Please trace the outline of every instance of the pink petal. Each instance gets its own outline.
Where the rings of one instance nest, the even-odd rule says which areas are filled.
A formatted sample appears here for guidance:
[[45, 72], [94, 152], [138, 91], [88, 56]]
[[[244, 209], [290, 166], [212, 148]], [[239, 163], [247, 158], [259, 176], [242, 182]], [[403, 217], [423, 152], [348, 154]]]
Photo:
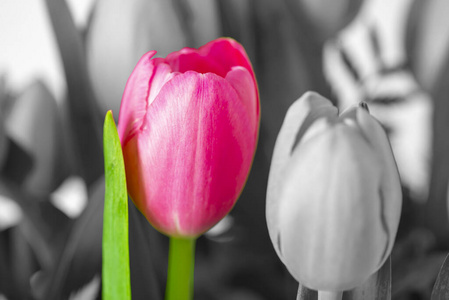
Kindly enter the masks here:
[[257, 135], [257, 131], [259, 120], [260, 111], [258, 97], [258, 93], [256, 84], [253, 79], [252, 75], [246, 68], [242, 67], [233, 67], [231, 71], [227, 74], [226, 79], [234, 88], [237, 93], [245, 106], [246, 106], [249, 118], [255, 129], [255, 135]]
[[130, 77], [125, 88], [120, 111], [119, 135], [123, 144], [127, 142], [143, 124], [144, 117], [147, 110], [147, 106], [152, 103], [164, 84], [179, 73], [173, 73], [170, 67], [161, 58], [151, 59], [156, 52], [151, 50], [141, 58]]
[[149, 86], [149, 82], [154, 70], [154, 63], [151, 59], [156, 53], [156, 51], [151, 51], [142, 56], [129, 78], [126, 85], [122, 99], [119, 115], [118, 131], [122, 144], [122, 145], [126, 142], [136, 129], [140, 127], [144, 118], [147, 104], [145, 99], [147, 99]]
[[247, 106], [233, 87], [224, 79], [212, 73], [202, 74], [189, 72], [177, 76], [165, 84], [148, 110], [145, 122], [152, 124], [144, 128], [126, 146], [127, 157], [132, 160], [127, 171], [128, 186], [131, 196], [139, 208], [156, 228], [171, 235], [197, 236], [211, 227], [229, 212], [243, 188], [251, 163], [256, 144], [255, 125], [248, 117]]
[[199, 54], [197, 50], [189, 48], [185, 48], [179, 51], [171, 53], [167, 56], [166, 61], [170, 66], [174, 70], [181, 73], [184, 73], [188, 71], [194, 71], [200, 73], [214, 73], [222, 77], [225, 77], [229, 69], [225, 66], [219, 64], [210, 58], [210, 57]]
[[233, 66], [242, 66], [248, 70], [253, 77], [255, 83], [254, 72], [248, 57], [242, 45], [230, 38], [221, 38], [210, 42], [203, 46], [198, 49], [198, 52], [202, 55], [206, 56], [220, 65], [225, 67], [226, 69], [231, 70]]
[[173, 73], [171, 67], [164, 62], [158, 63], [156, 61], [153, 75], [150, 80], [149, 85], [150, 86], [147, 99], [148, 105], [152, 105], [151, 104], [157, 96], [164, 85], [167, 82], [175, 76], [180, 73]]
[[229, 71], [235, 66], [241, 66], [248, 69], [255, 83], [255, 78], [251, 64], [243, 47], [233, 39], [227, 38], [219, 38], [221, 39], [214, 40], [201, 47], [197, 50], [192, 48], [185, 48], [179, 51], [171, 53], [167, 56], [166, 61], [174, 71], [184, 73], [190, 70], [200, 73], [214, 73], [224, 78]]

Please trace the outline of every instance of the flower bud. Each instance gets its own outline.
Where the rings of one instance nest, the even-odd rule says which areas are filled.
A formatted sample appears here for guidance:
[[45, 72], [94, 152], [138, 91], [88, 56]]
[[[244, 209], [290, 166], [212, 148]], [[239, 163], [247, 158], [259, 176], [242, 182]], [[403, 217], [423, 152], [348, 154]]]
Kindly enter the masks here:
[[393, 246], [400, 217], [402, 198], [399, 177], [388, 139], [380, 124], [370, 115], [365, 104], [351, 107], [339, 116], [338, 111], [328, 100], [317, 94], [308, 92], [294, 103], [288, 111], [276, 142], [268, 182], [266, 215], [270, 237], [278, 255], [295, 279], [311, 289], [327, 291], [341, 291], [351, 289], [361, 284], [380, 268], [388, 257]]
[[303, 0], [298, 0], [298, 9], [302, 9], [304, 15], [308, 16], [308, 20], [312, 26], [313, 25], [318, 38], [323, 40], [330, 37], [334, 36], [338, 30], [339, 30], [351, 20], [353, 19], [355, 14], [358, 10], [362, 2], [355, 0], [327, 0], [323, 1]]
[[253, 70], [243, 47], [234, 40], [225, 38], [212, 41], [197, 50], [188, 48], [169, 54], [166, 58], [152, 58], [156, 51], [151, 51], [142, 57], [128, 80], [124, 93], [120, 110], [118, 128], [123, 150], [128, 189], [130, 195], [136, 205], [154, 227], [165, 234], [176, 237], [196, 237], [210, 228], [226, 215], [234, 205], [246, 181], [256, 147], [259, 121], [259, 108], [258, 91]]

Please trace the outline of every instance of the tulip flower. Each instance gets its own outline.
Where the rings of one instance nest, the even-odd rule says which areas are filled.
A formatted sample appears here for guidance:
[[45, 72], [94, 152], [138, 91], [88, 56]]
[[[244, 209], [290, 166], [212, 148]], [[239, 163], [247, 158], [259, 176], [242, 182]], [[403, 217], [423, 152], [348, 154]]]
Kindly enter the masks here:
[[[187, 240], [193, 240], [213, 226], [231, 210], [243, 188], [249, 172], [256, 147], [260, 114], [257, 85], [250, 62], [242, 46], [232, 39], [221, 38], [210, 42], [198, 49], [185, 48], [164, 58], [153, 58], [155, 51], [150, 51], [141, 58], [127, 82], [120, 109], [118, 129], [123, 151], [128, 192], [137, 207], [156, 229], [171, 237], [171, 242], [178, 240], [183, 243]], [[182, 254], [171, 250], [175, 258]]]
[[141, 58], [129, 79], [124, 93], [120, 111], [118, 129], [124, 153], [129, 193], [136, 205], [154, 227], [167, 235], [195, 237], [209, 229], [228, 213], [233, 206], [244, 185], [252, 162], [257, 140], [259, 117], [258, 91], [251, 65], [242, 47], [232, 39], [217, 39], [196, 50], [186, 48], [162, 58], [151, 59], [155, 52], [149, 52]]
[[398, 172], [388, 139], [380, 124], [369, 114], [366, 104], [351, 107], [338, 116], [338, 110], [328, 100], [315, 93], [306, 93], [289, 108], [276, 142], [268, 182], [266, 214], [270, 237], [278, 255], [294, 278], [308, 288], [322, 291], [324, 297], [330, 292], [339, 292], [359, 286], [381, 267], [389, 256], [394, 243], [400, 216], [402, 197]]

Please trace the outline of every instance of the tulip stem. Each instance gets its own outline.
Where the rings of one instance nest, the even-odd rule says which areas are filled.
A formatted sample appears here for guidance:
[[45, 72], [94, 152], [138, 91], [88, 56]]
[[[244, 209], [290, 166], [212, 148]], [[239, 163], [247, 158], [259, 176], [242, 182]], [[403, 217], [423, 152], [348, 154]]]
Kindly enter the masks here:
[[195, 246], [196, 238], [182, 238], [170, 237], [167, 282], [165, 300], [189, 300], [193, 299], [194, 258], [195, 256]]
[[318, 291], [318, 300], [341, 300], [342, 298], [343, 292], [324, 291]]

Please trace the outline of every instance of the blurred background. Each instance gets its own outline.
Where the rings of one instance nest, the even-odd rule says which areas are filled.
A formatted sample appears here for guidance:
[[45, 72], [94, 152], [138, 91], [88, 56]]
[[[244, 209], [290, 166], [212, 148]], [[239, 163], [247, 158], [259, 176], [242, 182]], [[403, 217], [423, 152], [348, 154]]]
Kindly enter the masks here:
[[[404, 195], [403, 211], [398, 235], [392, 255], [392, 299], [428, 299], [449, 246], [448, 199], [449, 159], [449, 2], [444, 0], [364, 0], [127, 0], [0, 0], [0, 299], [101, 299], [101, 243], [104, 188], [102, 146], [102, 125], [105, 112], [111, 108], [117, 119], [122, 94], [127, 78], [142, 54], [155, 49], [161, 57], [186, 46], [198, 47], [219, 36], [232, 37], [244, 45], [253, 64], [260, 89], [262, 116], [258, 149], [249, 179], [242, 195], [231, 214], [198, 240], [195, 275], [195, 299], [294, 299], [298, 286], [276, 256], [269, 239], [265, 221], [265, 200], [267, 179], [273, 147], [287, 108], [306, 91], [313, 90], [330, 99], [342, 109], [360, 101], [367, 101], [372, 114], [380, 120], [389, 135], [402, 180]], [[130, 260], [133, 299], [163, 299], [166, 276], [168, 240], [152, 228], [141, 214], [130, 203]]]

